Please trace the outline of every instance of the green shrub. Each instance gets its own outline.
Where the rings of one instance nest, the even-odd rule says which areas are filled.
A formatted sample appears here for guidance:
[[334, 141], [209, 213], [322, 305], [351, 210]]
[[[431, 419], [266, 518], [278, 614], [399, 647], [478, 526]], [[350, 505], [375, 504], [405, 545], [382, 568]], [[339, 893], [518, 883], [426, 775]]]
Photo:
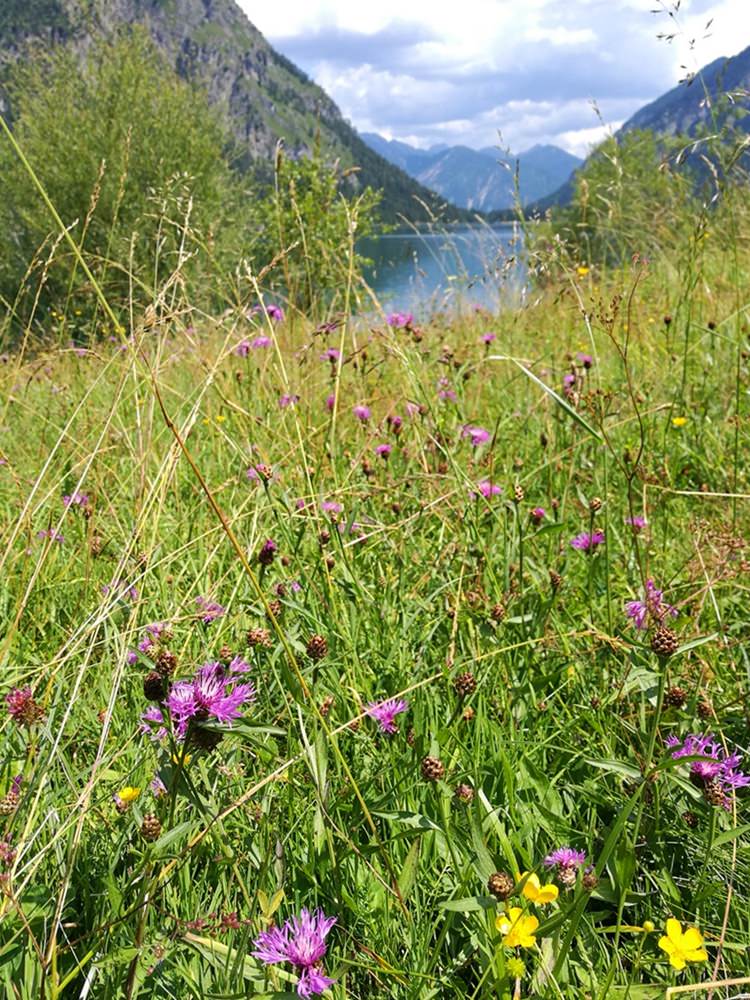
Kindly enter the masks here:
[[[226, 136], [203, 94], [178, 78], [141, 31], [116, 40], [98, 42], [84, 59], [69, 49], [57, 49], [43, 58], [18, 64], [10, 84], [15, 137], [66, 227], [84, 252], [92, 270], [114, 308], [124, 309], [131, 297], [147, 302], [177, 268], [197, 294], [208, 285], [206, 278], [239, 241], [240, 184], [230, 166]], [[0, 171], [4, 188], [0, 206], [0, 292], [6, 302], [13, 302], [20, 286], [26, 287], [15, 314], [26, 319], [41, 288], [40, 305], [84, 309], [94, 302], [93, 291], [68, 247], [60, 241], [55, 223], [27, 171], [6, 137], [0, 143]], [[56, 240], [52, 261], [45, 263]], [[31, 261], [37, 262], [23, 281]]]

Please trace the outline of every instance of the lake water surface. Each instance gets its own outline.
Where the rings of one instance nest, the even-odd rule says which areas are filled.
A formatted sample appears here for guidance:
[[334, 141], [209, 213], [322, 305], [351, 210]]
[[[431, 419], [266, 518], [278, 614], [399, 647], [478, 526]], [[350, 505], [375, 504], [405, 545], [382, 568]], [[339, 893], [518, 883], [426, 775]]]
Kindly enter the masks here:
[[365, 276], [384, 308], [412, 311], [422, 316], [439, 310], [464, 311], [479, 306], [494, 311], [518, 297], [523, 281], [523, 267], [519, 260], [521, 249], [521, 233], [513, 223], [496, 226], [461, 227], [439, 232], [398, 232], [365, 239], [359, 243], [359, 251], [373, 261], [372, 266], [366, 269]]

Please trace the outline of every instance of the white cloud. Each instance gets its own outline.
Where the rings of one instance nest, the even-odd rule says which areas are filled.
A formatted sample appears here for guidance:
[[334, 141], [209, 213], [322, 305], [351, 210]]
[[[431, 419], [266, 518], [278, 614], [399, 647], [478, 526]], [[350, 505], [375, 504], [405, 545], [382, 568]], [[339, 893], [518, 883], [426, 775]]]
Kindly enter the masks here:
[[[465, 0], [450, 4], [427, 0], [380, 0], [370, 5], [343, 0], [286, 0], [272, 5], [265, 0], [237, 0], [253, 22], [281, 52], [298, 62], [334, 99], [356, 127], [425, 146], [438, 141], [484, 146], [497, 142], [497, 129], [516, 151], [539, 141], [553, 141], [579, 153], [600, 136], [603, 127], [590, 109], [596, 99], [606, 123], [614, 126], [690, 72], [723, 55], [732, 55], [750, 44], [750, 0], [683, 0], [678, 16], [669, 16], [669, 0]], [[670, 43], [656, 35], [674, 35]]]

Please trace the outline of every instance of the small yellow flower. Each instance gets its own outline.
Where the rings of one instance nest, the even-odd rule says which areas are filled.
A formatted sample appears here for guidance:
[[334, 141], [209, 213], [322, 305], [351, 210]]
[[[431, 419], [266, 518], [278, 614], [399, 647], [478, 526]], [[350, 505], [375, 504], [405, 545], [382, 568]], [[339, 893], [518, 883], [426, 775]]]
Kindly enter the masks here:
[[192, 754], [187, 754], [181, 758], [176, 754], [172, 754], [172, 761], [175, 765], [179, 765], [181, 762], [183, 766], [188, 766], [192, 758]]
[[538, 905], [544, 905], [554, 901], [558, 898], [559, 892], [558, 887], [551, 883], [542, 886], [539, 877], [534, 873], [524, 872], [517, 881], [527, 878], [522, 890], [522, 892], [525, 897]]
[[529, 948], [534, 946], [536, 942], [534, 933], [540, 924], [535, 916], [525, 916], [520, 907], [512, 907], [506, 912], [496, 917], [496, 928], [504, 937], [504, 943], [506, 947], [512, 948], [516, 947]]
[[672, 417], [672, 425], [677, 428], [683, 427], [687, 422], [687, 418], [683, 416]]
[[126, 786], [116, 793], [115, 799], [116, 798], [123, 803], [129, 804], [136, 800], [140, 796], [141, 788], [130, 786]]
[[589, 274], [590, 268], [583, 265], [579, 265], [576, 269], [577, 275], [580, 277], [584, 277]]
[[525, 972], [525, 967], [523, 961], [516, 957], [510, 957], [506, 963], [506, 970], [509, 977], [515, 979], [522, 978]]
[[223, 423], [227, 420], [226, 415], [222, 414], [218, 415], [217, 414], [216, 420], [219, 424]]
[[669, 918], [666, 923], [666, 934], [660, 938], [658, 944], [661, 949], [667, 953], [671, 965], [678, 970], [683, 970], [687, 962], [702, 962], [707, 961], [707, 953], [703, 947], [703, 938], [699, 930], [695, 927], [688, 927], [683, 933], [680, 921], [674, 918]]

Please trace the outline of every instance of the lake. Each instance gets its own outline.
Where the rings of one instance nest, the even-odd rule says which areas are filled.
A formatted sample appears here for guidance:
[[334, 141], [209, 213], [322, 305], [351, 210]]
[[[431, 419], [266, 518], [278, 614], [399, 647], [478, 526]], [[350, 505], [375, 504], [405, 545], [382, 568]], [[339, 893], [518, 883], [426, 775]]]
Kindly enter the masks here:
[[416, 312], [421, 316], [442, 310], [456, 313], [480, 307], [494, 311], [518, 298], [523, 284], [524, 270], [518, 259], [521, 249], [521, 232], [514, 223], [494, 226], [457, 227], [440, 232], [397, 232], [364, 239], [357, 245], [360, 252], [374, 262], [365, 271], [365, 277], [384, 307]]

